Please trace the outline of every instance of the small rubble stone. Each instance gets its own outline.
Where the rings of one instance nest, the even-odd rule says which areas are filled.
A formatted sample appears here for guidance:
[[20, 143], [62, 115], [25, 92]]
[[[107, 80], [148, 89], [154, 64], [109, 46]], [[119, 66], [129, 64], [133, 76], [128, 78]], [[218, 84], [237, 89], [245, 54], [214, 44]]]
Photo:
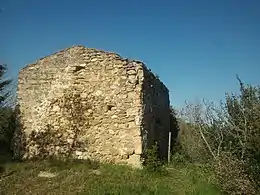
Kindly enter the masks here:
[[101, 175], [101, 171], [99, 170], [93, 170], [89, 173], [96, 175]]
[[52, 173], [45, 171], [40, 171], [40, 174], [39, 172], [38, 177], [52, 178], [58, 176], [58, 174]]
[[127, 74], [131, 75], [135, 75], [136, 73], [136, 71], [134, 70], [129, 70], [128, 69]]

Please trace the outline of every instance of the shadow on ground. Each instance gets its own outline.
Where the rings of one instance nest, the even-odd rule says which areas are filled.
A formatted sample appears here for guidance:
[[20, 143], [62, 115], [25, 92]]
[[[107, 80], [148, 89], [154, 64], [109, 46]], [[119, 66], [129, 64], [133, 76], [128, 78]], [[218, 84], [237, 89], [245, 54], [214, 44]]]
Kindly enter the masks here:
[[0, 149], [0, 176], [6, 171], [5, 164], [13, 162], [12, 161], [12, 154], [10, 152], [2, 151]]

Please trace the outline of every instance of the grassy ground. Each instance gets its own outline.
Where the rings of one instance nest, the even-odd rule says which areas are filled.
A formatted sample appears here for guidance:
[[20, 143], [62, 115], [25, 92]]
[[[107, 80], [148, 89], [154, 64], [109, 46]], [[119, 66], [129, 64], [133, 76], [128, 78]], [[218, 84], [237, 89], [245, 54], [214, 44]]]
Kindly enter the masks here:
[[[171, 166], [166, 172], [160, 173], [151, 173], [147, 171], [134, 170], [124, 166], [118, 166], [106, 164], [102, 164], [80, 161], [69, 162], [51, 161], [36, 162], [28, 162], [18, 163], [16, 162], [0, 163], [1, 168], [0, 173], [0, 193], [5, 195], [12, 194], [78, 194], [105, 195], [120, 194], [124, 195], [135, 194], [140, 194], [144, 195], [157, 194], [165, 195], [169, 194], [178, 195], [190, 194], [197, 195], [216, 195], [220, 193], [210, 181], [210, 176], [211, 174], [204, 171], [205, 169], [201, 167], [193, 165], [179, 166]], [[39, 171], [47, 171], [59, 174], [53, 178], [44, 178], [38, 177]]]

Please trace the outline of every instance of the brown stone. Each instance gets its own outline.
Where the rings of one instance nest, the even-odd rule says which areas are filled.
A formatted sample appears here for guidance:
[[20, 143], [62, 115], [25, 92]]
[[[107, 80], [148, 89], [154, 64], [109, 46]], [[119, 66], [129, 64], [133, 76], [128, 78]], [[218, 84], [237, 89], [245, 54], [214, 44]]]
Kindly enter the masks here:
[[134, 70], [129, 70], [128, 69], [127, 74], [131, 75], [135, 75], [136, 73], [136, 71]]

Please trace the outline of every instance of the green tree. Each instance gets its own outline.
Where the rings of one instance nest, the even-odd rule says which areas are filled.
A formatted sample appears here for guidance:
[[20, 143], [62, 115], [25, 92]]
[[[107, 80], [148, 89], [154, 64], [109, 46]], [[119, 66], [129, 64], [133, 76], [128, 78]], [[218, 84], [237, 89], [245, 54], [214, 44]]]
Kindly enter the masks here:
[[0, 65], [0, 149], [3, 150], [10, 150], [12, 136], [13, 136], [14, 127], [15, 123], [15, 119], [14, 114], [12, 108], [8, 107], [7, 101], [11, 94], [10, 90], [8, 90], [11, 83], [11, 79], [5, 79], [5, 75], [7, 70], [7, 66], [5, 65]]
[[180, 112], [182, 120], [185, 122], [185, 128], [181, 128], [180, 142], [184, 151], [193, 162], [208, 163], [212, 164], [215, 170], [220, 185], [223, 190], [229, 194], [254, 194], [258, 191], [257, 186], [260, 186], [260, 86], [246, 85], [237, 77], [240, 87], [240, 91], [238, 95], [232, 94], [227, 94], [225, 99], [219, 106], [212, 102], [203, 101], [203, 103], [195, 104], [187, 104], [185, 108]]
[[234, 155], [236, 155], [238, 159], [245, 162], [250, 173], [253, 178], [258, 184], [260, 187], [260, 86], [245, 85], [239, 78], [237, 78], [240, 84], [240, 95], [227, 95], [226, 100], [226, 106], [228, 114], [228, 130], [225, 137], [225, 145], [229, 145], [230, 148]]
[[4, 107], [7, 99], [10, 95], [10, 91], [8, 91], [8, 87], [12, 81], [9, 79], [5, 79], [4, 76], [6, 75], [7, 67], [6, 65], [0, 65], [0, 108]]

